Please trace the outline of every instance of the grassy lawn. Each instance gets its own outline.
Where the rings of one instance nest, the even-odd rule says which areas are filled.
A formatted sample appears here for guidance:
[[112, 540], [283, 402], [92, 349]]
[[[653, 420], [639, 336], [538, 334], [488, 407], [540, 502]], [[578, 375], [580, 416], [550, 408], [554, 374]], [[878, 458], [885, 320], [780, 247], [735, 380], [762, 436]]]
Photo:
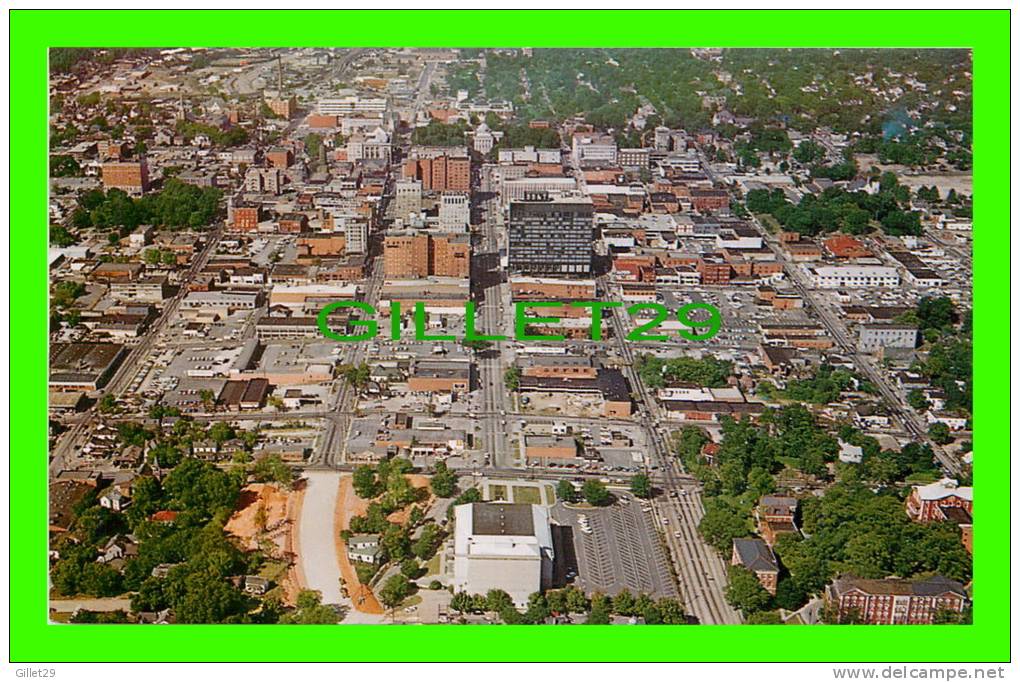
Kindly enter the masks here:
[[909, 476], [905, 479], [905, 483], [926, 484], [939, 480], [939, 474], [936, 472], [919, 472]]
[[780, 231], [781, 227], [774, 217], [770, 214], [754, 214], [759, 221], [770, 233], [774, 234]]
[[439, 552], [428, 561], [426, 565], [426, 576], [438, 575], [440, 572], [440, 557]]
[[536, 504], [541, 504], [541, 492], [538, 487], [528, 486], [513, 486], [513, 500], [515, 503]]
[[507, 501], [507, 488], [503, 485], [495, 485], [491, 484], [488, 486], [489, 496], [491, 501]]
[[279, 579], [285, 574], [288, 567], [288, 563], [284, 561], [267, 561], [260, 571], [259, 576], [274, 582], [279, 582]]
[[553, 504], [556, 500], [555, 490], [553, 486], [549, 485], [544, 485], [545, 490], [546, 498], [549, 504]]
[[420, 595], [416, 594], [409, 597], [403, 602], [402, 602], [398, 608], [405, 608], [417, 605], [421, 603], [423, 599]]
[[799, 460], [796, 458], [788, 456], [778, 456], [776, 459], [785, 466], [795, 471], [797, 470], [797, 465], [799, 464]]

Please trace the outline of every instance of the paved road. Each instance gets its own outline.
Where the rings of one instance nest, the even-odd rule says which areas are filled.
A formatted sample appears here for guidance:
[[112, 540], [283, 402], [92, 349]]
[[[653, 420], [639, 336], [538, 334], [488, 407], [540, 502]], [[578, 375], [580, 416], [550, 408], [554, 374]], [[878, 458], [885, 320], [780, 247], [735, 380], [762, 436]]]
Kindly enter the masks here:
[[90, 599], [87, 598], [83, 599], [68, 599], [52, 600], [48, 603], [50, 609], [57, 612], [73, 612], [78, 609], [84, 609], [89, 611], [102, 612], [111, 612], [119, 610], [130, 611], [130, 599], [126, 598], [104, 598]]
[[334, 516], [338, 497], [340, 473], [332, 471], [309, 471], [298, 526], [298, 564], [308, 589], [318, 590], [322, 596], [322, 603], [350, 607], [350, 603], [340, 595], [340, 570], [336, 556], [336, 530], [334, 526]]
[[[733, 624], [741, 622], [741, 616], [725, 601], [726, 569], [724, 560], [703, 540], [697, 529], [703, 510], [698, 486], [687, 487], [684, 495], [673, 498], [660, 495], [652, 504], [656, 519], [666, 533], [666, 543], [671, 553], [687, 611], [704, 624]], [[618, 308], [612, 308], [609, 319], [613, 327], [619, 353], [624, 360], [623, 370], [650, 420], [644, 422], [651, 446], [650, 453], [658, 464], [664, 487], [669, 491], [679, 492], [689, 480], [670, 450], [660, 426], [658, 402], [649, 393], [634, 368], [633, 349], [626, 343], [622, 317]], [[604, 277], [599, 279], [604, 291], [607, 283]]]
[[789, 280], [815, 313], [822, 324], [835, 340], [841, 351], [853, 358], [855, 366], [878, 388], [887, 405], [909, 433], [917, 440], [930, 446], [940, 464], [951, 474], [958, 475], [961, 470], [961, 464], [928, 436], [927, 425], [915, 411], [907, 405], [905, 400], [886, 373], [879, 368], [870, 357], [858, 351], [844, 320], [837, 312], [829, 308], [821, 293], [815, 290], [800, 267], [787, 259], [783, 250], [776, 242], [775, 238], [752, 215], [752, 220], [757, 226], [778, 260], [783, 266]]
[[[224, 232], [224, 224], [219, 224], [207, 233], [203, 249], [193, 260], [187, 271], [181, 276], [178, 291], [172, 298], [165, 301], [159, 317], [152, 324], [140, 342], [131, 348], [106, 387], [97, 394], [97, 398], [107, 394], [118, 395], [124, 392], [130, 381], [134, 380], [144, 359], [148, 357], [157, 341], [164, 336], [167, 325], [174, 317], [181, 302], [188, 292], [188, 284], [207, 264]], [[68, 460], [73, 460], [75, 454], [84, 444], [85, 438], [98, 420], [98, 400], [67, 433], [62, 435], [51, 451], [50, 472], [54, 475], [68, 467]]]

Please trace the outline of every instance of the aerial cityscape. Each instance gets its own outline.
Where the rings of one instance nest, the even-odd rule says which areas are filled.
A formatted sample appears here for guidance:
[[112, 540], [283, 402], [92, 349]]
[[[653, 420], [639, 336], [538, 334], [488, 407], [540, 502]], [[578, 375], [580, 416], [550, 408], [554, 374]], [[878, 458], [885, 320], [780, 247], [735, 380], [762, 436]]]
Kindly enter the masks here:
[[49, 54], [49, 620], [56, 623], [397, 624], [968, 624], [972, 618], [972, 69], [969, 50], [815, 49], [59, 48]]

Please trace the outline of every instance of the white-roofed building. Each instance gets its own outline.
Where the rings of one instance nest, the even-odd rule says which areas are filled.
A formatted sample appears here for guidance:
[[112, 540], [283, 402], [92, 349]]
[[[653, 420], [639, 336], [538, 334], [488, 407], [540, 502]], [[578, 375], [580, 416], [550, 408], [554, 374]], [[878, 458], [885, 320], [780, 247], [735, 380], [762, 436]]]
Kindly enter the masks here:
[[547, 508], [537, 505], [500, 503], [475, 503], [456, 506], [455, 513], [454, 591], [485, 595], [491, 589], [505, 590], [518, 608], [526, 608], [530, 595], [551, 585], [554, 555], [549, 515]]
[[810, 269], [815, 285], [822, 288], [899, 287], [901, 280], [896, 268], [884, 266], [860, 265], [847, 265], [845, 266], [820, 266]]

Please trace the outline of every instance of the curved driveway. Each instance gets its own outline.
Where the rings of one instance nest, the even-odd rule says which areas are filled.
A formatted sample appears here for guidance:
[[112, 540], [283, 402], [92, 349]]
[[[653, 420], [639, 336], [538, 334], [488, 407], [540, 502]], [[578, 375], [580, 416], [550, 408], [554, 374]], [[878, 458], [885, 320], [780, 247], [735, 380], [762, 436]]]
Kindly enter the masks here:
[[310, 471], [306, 473], [307, 479], [298, 527], [298, 542], [299, 549], [298, 562], [306, 587], [321, 592], [323, 604], [350, 605], [342, 597], [340, 591], [340, 569], [337, 563], [334, 519], [339, 487], [340, 473], [333, 471]]

